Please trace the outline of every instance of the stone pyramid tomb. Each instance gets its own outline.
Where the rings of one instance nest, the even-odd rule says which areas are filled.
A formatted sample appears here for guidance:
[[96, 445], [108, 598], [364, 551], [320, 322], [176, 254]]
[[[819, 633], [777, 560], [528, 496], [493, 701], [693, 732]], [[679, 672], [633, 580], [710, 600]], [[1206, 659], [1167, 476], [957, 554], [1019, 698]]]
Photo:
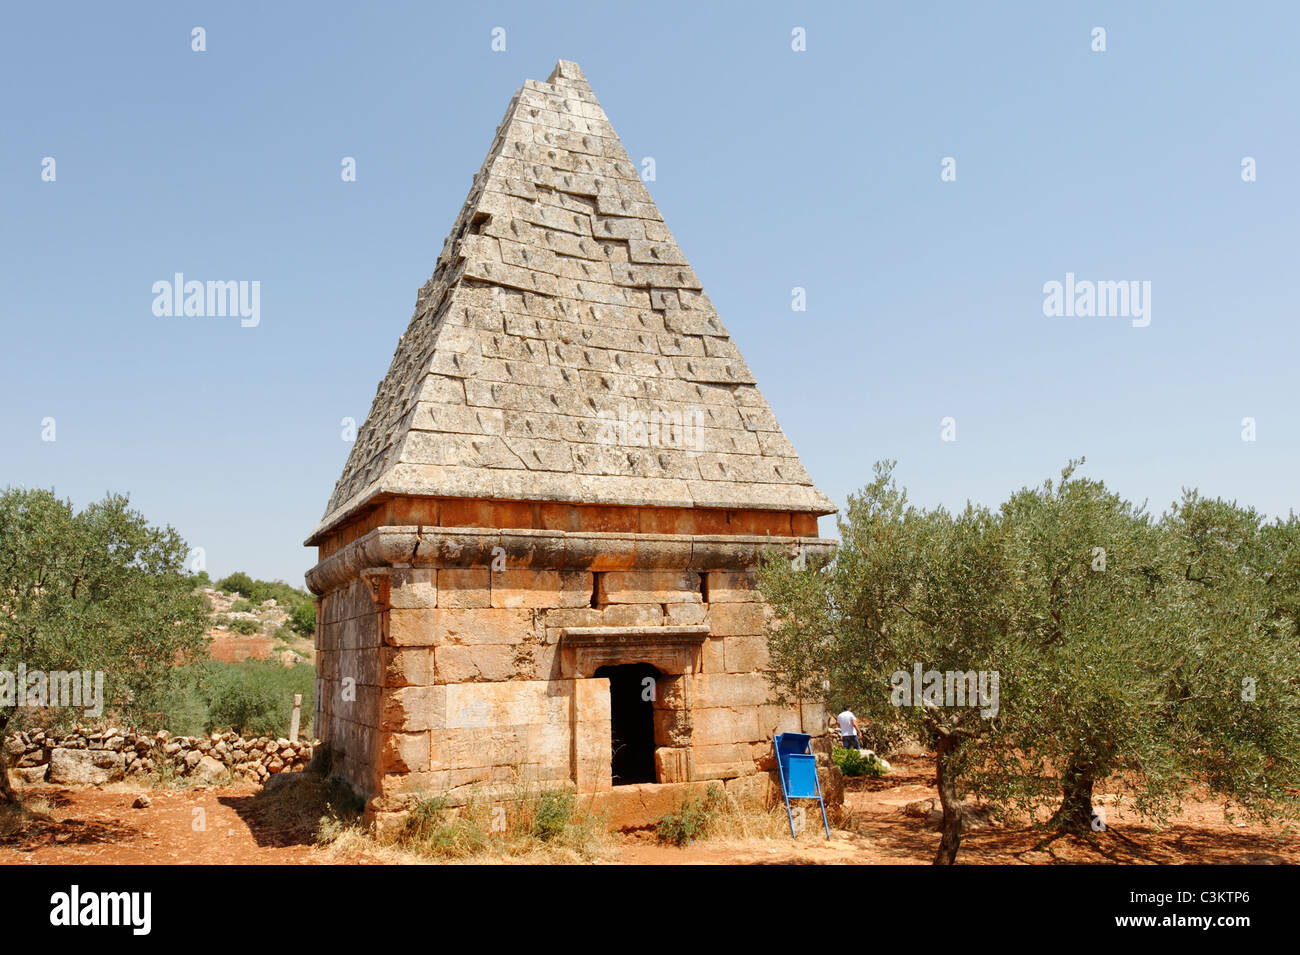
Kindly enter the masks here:
[[320, 522], [306, 543], [320, 554], [307, 582], [318, 596], [316, 732], [333, 753], [333, 767], [367, 798], [367, 817], [380, 827], [397, 825], [416, 799], [441, 794], [453, 806], [483, 788], [522, 778], [596, 794], [619, 818], [636, 825], [654, 801], [676, 805], [683, 787], [718, 779], [742, 798], [770, 799], [771, 733], [823, 730], [821, 709], [773, 706], [766, 678], [765, 607], [754, 589], [754, 568], [765, 547], [787, 554], [828, 553], [832, 544], [817, 537], [817, 518], [836, 508], [816, 489], [670, 232], [576, 63], [561, 60], [546, 82], [527, 81], [515, 95], [426, 285]]

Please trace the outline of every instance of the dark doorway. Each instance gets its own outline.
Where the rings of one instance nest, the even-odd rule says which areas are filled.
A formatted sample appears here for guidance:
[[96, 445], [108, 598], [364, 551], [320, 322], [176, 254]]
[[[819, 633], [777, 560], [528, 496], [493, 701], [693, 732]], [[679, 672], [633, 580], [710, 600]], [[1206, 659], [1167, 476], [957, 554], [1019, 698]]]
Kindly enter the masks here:
[[614, 786], [656, 782], [653, 699], [659, 671], [649, 664], [640, 663], [599, 667], [593, 676], [609, 679], [611, 697], [612, 781]]

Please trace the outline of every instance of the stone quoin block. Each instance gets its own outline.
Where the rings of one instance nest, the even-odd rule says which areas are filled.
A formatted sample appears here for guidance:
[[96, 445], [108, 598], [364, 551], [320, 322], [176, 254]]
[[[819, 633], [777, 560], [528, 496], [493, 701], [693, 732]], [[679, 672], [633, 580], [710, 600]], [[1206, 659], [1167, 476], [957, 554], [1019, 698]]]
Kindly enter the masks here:
[[490, 574], [490, 606], [498, 608], [580, 608], [589, 606], [592, 590], [591, 573], [508, 569]]
[[389, 606], [395, 609], [430, 609], [437, 606], [436, 571], [432, 568], [394, 568], [389, 575]]
[[763, 635], [765, 631], [765, 617], [762, 603], [744, 603], [714, 604], [710, 601], [709, 610], [709, 621], [712, 634], [719, 637]]
[[384, 675], [383, 684], [390, 687], [421, 686], [434, 684], [433, 656], [430, 649], [425, 647], [383, 647], [379, 655]]
[[409, 733], [443, 728], [445, 723], [445, 688], [436, 686], [414, 686], [386, 690], [382, 697], [382, 708], [380, 712], [380, 726]]
[[516, 674], [514, 647], [507, 645], [492, 644], [468, 646], [438, 646], [434, 650], [436, 678], [441, 685], [470, 682], [511, 680]]
[[697, 745], [702, 744], [734, 742], [750, 742], [760, 738], [757, 706], [738, 706], [734, 707], [696, 707], [694, 714], [693, 738]]
[[441, 599], [439, 606], [445, 608], [485, 608], [491, 606], [491, 574], [488, 568], [450, 569], [439, 569], [437, 576], [437, 588]]
[[597, 601], [602, 604], [618, 603], [629, 604], [660, 604], [702, 601], [699, 574], [691, 571], [627, 571], [602, 573], [599, 578], [596, 591]]
[[380, 771], [388, 773], [399, 772], [403, 773], [424, 772], [430, 768], [430, 734], [426, 731], [409, 733], [386, 732], [382, 734], [380, 746]]
[[437, 631], [438, 611], [431, 609], [394, 609], [387, 613], [386, 635], [385, 644], [394, 647], [429, 647], [437, 643]]
[[743, 572], [711, 571], [705, 576], [709, 604], [757, 602], [761, 599], [756, 589], [756, 573], [752, 571]]
[[769, 653], [766, 637], [737, 636], [724, 638], [724, 669], [730, 673], [755, 673], [768, 669]]

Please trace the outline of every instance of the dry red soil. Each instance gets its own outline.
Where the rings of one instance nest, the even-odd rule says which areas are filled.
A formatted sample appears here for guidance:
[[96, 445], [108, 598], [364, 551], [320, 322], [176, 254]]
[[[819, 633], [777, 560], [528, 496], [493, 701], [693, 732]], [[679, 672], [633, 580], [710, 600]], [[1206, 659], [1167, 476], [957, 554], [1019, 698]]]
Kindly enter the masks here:
[[[77, 790], [44, 787], [26, 790], [23, 797], [47, 815], [0, 839], [0, 864], [366, 864], [380, 861], [362, 853], [350, 856], [315, 848], [309, 831], [276, 825], [261, 807], [256, 787], [201, 788], [183, 791], [150, 791], [151, 807], [131, 808], [139, 790], [109, 788]], [[1256, 864], [1300, 862], [1300, 836], [1267, 826], [1227, 821], [1222, 806], [1209, 801], [1187, 800], [1181, 813], [1162, 829], [1138, 821], [1115, 796], [1102, 796], [1110, 825], [1090, 841], [1065, 836], [1050, 841], [1029, 828], [993, 825], [966, 833], [958, 861], [969, 864], [988, 863]], [[658, 845], [648, 833], [621, 836], [615, 862], [634, 864], [929, 864], [938, 842], [938, 832], [924, 820], [903, 814], [905, 804], [935, 795], [932, 760], [900, 759], [889, 778], [851, 780], [844, 828], [832, 830], [832, 840], [823, 840], [820, 829], [795, 841], [784, 838], [721, 842], [703, 841], [681, 848]]]

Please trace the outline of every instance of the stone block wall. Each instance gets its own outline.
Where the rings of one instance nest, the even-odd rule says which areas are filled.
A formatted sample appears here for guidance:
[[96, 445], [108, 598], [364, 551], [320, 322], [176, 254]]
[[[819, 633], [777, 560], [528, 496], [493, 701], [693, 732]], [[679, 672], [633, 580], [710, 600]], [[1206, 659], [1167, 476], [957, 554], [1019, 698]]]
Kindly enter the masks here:
[[[664, 570], [590, 571], [399, 566], [364, 572], [360, 580], [322, 597], [319, 627], [320, 727], [335, 749], [335, 765], [357, 789], [371, 798], [372, 812], [399, 812], [421, 796], [444, 794], [454, 806], [479, 785], [525, 781], [597, 791], [611, 788], [609, 681], [584, 671], [580, 653], [566, 646], [565, 634], [575, 628], [619, 628], [652, 643], [664, 628], [709, 628], [667, 671], [662, 663], [654, 701], [657, 776], [660, 782], [724, 780], [770, 770], [772, 732], [821, 729], [821, 712], [774, 706], [766, 676], [766, 608], [754, 588], [754, 572]], [[634, 645], [625, 662], [642, 659]], [[355, 700], [340, 697], [350, 684]]]
[[380, 702], [384, 679], [381, 619], [370, 589], [365, 580], [355, 579], [345, 586], [325, 594], [319, 598], [316, 641], [317, 654], [316, 733], [328, 741], [333, 751], [334, 769], [360, 793], [373, 791], [377, 781], [375, 768], [380, 736]]
[[772, 738], [775, 733], [807, 732], [817, 736], [826, 721], [821, 705], [806, 704], [801, 708], [774, 705], [772, 688], [765, 674], [769, 667], [766, 628], [771, 611], [755, 589], [756, 575], [753, 571], [714, 571], [706, 574], [707, 614], [710, 635], [704, 644], [702, 665], [695, 677], [695, 779], [724, 779], [773, 769]]
[[[558, 654], [560, 628], [592, 618], [593, 575], [589, 572], [521, 569], [394, 567], [376, 589], [382, 610], [384, 690], [382, 694], [379, 772], [376, 806], [398, 809], [420, 795], [445, 794], [452, 805], [465, 800], [474, 786], [525, 781], [556, 785], [571, 784], [585, 768], [575, 766], [573, 741], [579, 715], [590, 721], [599, 702], [562, 674]], [[602, 711], [593, 715], [608, 730], [608, 688], [606, 684]], [[605, 740], [604, 772], [608, 777], [608, 744]]]

